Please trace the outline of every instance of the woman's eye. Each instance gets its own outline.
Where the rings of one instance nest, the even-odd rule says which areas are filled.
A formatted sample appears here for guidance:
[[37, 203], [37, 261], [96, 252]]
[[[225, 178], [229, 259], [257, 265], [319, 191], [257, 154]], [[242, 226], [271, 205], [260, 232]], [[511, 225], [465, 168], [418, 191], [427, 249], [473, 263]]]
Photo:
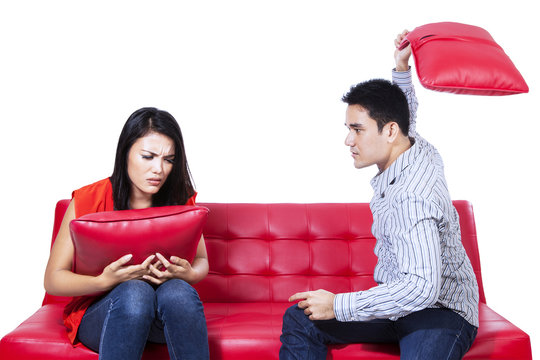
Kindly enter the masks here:
[[166, 161], [171, 164], [174, 164], [174, 159], [167, 159]]
[[153, 158], [153, 156], [149, 155], [141, 155], [143, 159], [150, 160], [154, 159]]

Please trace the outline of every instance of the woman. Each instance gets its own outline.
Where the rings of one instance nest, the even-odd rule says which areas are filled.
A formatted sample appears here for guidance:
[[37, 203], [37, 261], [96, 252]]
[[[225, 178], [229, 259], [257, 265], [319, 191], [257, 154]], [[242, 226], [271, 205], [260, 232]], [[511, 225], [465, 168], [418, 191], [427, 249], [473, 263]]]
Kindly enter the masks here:
[[[133, 209], [170, 205], [195, 204], [196, 193], [192, 184], [180, 129], [176, 121], [169, 113], [153, 108], [142, 108], [131, 115], [124, 126], [119, 139], [113, 173], [111, 177], [74, 191], [53, 246], [45, 274], [45, 287], [48, 294], [74, 297], [64, 310], [64, 320], [72, 343], [79, 341], [99, 354], [99, 359], [140, 359], [147, 341], [167, 344], [171, 359], [209, 359], [206, 324], [201, 301], [191, 285], [203, 279], [208, 274], [208, 263], [204, 238], [200, 239], [195, 257], [192, 263], [174, 256], [168, 259], [159, 254], [152, 255], [140, 264], [129, 264], [131, 256], [126, 248], [126, 255], [108, 265], [99, 276], [85, 276], [72, 272], [72, 266], [74, 250], [69, 231], [69, 221], [86, 214], [101, 211]], [[104, 292], [105, 296], [97, 297], [91, 295]]]

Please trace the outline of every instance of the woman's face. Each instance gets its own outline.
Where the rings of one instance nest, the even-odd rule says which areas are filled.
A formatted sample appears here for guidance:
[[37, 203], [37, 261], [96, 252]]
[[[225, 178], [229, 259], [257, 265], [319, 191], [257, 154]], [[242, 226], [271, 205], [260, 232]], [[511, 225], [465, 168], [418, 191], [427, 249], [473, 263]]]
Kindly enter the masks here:
[[173, 140], [167, 136], [155, 132], [151, 132], [146, 135], [136, 140], [129, 151], [127, 167], [129, 177], [131, 182], [130, 205], [131, 208], [142, 208], [151, 206], [152, 202], [152, 196], [158, 192], [165, 182], [173, 167], [175, 155], [175, 148]]

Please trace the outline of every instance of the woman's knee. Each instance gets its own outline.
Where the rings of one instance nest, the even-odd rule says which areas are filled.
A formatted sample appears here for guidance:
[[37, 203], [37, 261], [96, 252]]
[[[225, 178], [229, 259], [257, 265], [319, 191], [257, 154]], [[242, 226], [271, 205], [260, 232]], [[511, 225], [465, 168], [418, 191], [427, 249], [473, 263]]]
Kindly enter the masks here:
[[112, 299], [112, 306], [117, 312], [121, 312], [126, 316], [130, 318], [137, 318], [146, 317], [153, 318], [155, 311], [155, 292], [151, 285], [141, 280], [131, 280], [120, 284], [111, 291]]
[[159, 286], [159, 287], [156, 291], [157, 308], [168, 308], [170, 307], [176, 310], [182, 309], [184, 311], [191, 311], [202, 310], [202, 303], [196, 290], [191, 285], [184, 281], [179, 279], [171, 279]]
[[161, 300], [174, 300], [180, 298], [195, 299], [199, 299], [197, 291], [189, 284], [183, 280], [177, 279], [171, 279], [160, 285], [156, 291], [156, 295], [158, 302]]

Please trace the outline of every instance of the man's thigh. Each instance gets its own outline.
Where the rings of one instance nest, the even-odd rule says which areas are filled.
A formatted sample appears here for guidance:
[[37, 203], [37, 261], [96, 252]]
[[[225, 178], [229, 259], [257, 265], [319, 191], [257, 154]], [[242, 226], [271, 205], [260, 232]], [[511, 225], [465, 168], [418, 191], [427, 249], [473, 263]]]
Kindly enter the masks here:
[[456, 313], [447, 309], [426, 309], [407, 316], [396, 321], [396, 330], [399, 337], [401, 359], [461, 359], [469, 349], [476, 335], [476, 328]]
[[323, 333], [327, 344], [337, 344], [360, 343], [368, 342], [371, 343], [387, 343], [398, 342], [398, 338], [394, 326], [394, 322], [386, 319], [379, 319], [363, 322], [340, 322], [334, 319], [332, 320], [318, 321], [314, 321], [315, 326]]

